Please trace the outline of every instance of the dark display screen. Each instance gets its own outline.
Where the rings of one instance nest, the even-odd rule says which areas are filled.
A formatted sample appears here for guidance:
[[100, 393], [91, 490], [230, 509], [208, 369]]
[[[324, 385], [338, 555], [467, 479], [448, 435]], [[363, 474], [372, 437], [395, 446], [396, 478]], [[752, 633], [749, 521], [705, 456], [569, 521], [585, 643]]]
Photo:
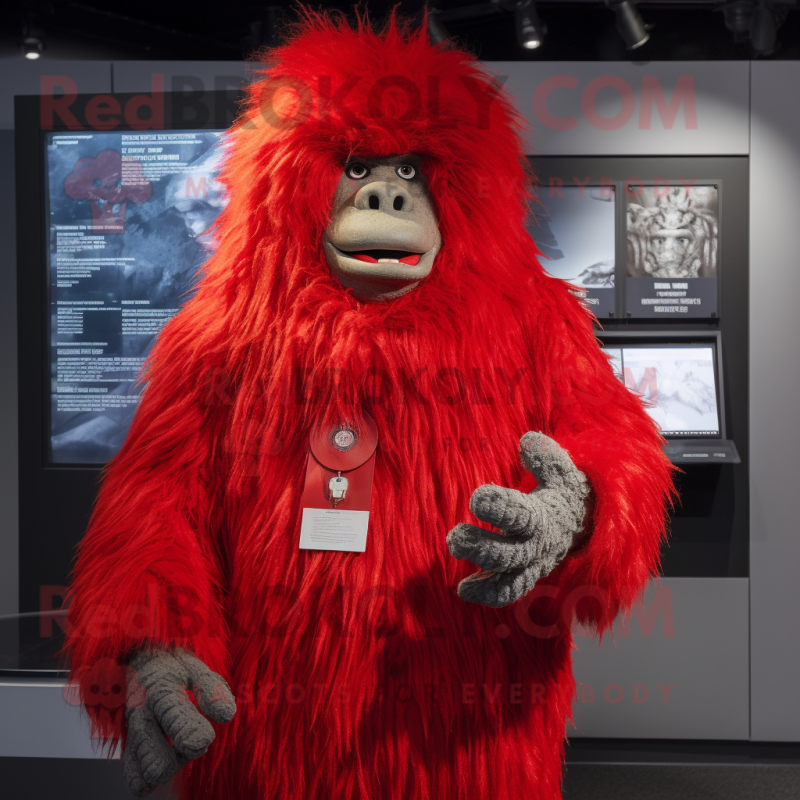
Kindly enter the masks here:
[[213, 249], [212, 225], [227, 202], [221, 184], [216, 180], [226, 146], [222, 131], [190, 131], [51, 133], [46, 140], [49, 307], [50, 396], [49, 401], [49, 462], [60, 464], [103, 464], [117, 452], [125, 438], [142, 389], [138, 375], [161, 329], [191, 295], [201, 267]]

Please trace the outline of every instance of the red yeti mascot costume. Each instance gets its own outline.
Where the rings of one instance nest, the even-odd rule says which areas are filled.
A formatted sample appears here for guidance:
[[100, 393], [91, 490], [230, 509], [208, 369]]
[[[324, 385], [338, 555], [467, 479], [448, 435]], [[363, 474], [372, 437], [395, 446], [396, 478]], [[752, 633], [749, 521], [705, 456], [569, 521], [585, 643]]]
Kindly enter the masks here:
[[[672, 477], [659, 434], [637, 399], [617, 380], [593, 333], [593, 319], [562, 283], [543, 272], [525, 225], [529, 185], [512, 101], [469, 54], [429, 43], [424, 32], [392, 22], [380, 33], [310, 14], [292, 39], [275, 51], [234, 128], [223, 177], [232, 198], [217, 228], [219, 248], [206, 265], [197, 293], [163, 330], [148, 366], [147, 385], [127, 439], [108, 470], [74, 570], [69, 644], [75, 675], [103, 663], [130, 665], [124, 772], [133, 793], [145, 795], [178, 771], [182, 797], [248, 800], [545, 800], [559, 797], [564, 734], [574, 692], [570, 655], [573, 619], [604, 632], [656, 571]], [[379, 435], [365, 552], [299, 549], [309, 437], [346, 418], [355, 437], [372, 419]], [[94, 726], [107, 741], [114, 736], [106, 717]]]

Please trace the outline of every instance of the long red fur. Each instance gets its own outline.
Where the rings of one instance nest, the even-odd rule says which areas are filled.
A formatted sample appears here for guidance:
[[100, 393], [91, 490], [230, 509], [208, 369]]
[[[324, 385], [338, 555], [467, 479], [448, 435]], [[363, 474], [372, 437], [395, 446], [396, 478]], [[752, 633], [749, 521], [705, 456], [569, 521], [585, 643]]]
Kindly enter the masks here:
[[[564, 734], [574, 691], [570, 654], [572, 616], [603, 633], [657, 571], [672, 476], [658, 432], [635, 397], [616, 379], [594, 336], [592, 319], [561, 282], [544, 274], [524, 225], [529, 184], [513, 105], [466, 52], [430, 45], [424, 33], [392, 21], [382, 33], [310, 13], [293, 39], [273, 53], [234, 130], [224, 174], [232, 198], [218, 225], [219, 249], [207, 264], [197, 293], [162, 332], [149, 364], [145, 391], [126, 442], [108, 469], [74, 571], [68, 645], [76, 675], [104, 661], [123, 661], [143, 645], [187, 647], [230, 681], [239, 709], [206, 754], [181, 772], [183, 797], [199, 798], [455, 800], [559, 797]], [[587, 541], [519, 603], [498, 611], [461, 602], [454, 588], [474, 567], [449, 557], [444, 537], [457, 522], [470, 521], [469, 496], [483, 482], [532, 489], [518, 458], [518, 438], [528, 430], [542, 430], [566, 448], [593, 486], [594, 506]], [[413, 292], [388, 303], [362, 303], [337, 283], [325, 263], [320, 242], [330, 217], [333, 192], [347, 156], [419, 153], [436, 208], [444, 244], [429, 278]], [[363, 409], [373, 415], [381, 433], [365, 554], [298, 550], [300, 502], [310, 427], [319, 420]], [[109, 719], [93, 715], [98, 736], [111, 740]], [[334, 93], [347, 79], [354, 83], [340, 105]], [[376, 102], [374, 82], [395, 75]]]

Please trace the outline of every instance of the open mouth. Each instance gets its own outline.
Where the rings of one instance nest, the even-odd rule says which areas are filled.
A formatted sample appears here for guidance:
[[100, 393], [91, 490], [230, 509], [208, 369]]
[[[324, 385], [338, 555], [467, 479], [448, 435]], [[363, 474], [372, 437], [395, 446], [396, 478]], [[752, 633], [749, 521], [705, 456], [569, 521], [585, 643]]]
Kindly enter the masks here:
[[363, 262], [374, 263], [400, 263], [415, 266], [419, 263], [422, 253], [409, 253], [408, 251], [384, 249], [370, 249], [356, 252], [351, 252], [341, 251], [347, 256]]

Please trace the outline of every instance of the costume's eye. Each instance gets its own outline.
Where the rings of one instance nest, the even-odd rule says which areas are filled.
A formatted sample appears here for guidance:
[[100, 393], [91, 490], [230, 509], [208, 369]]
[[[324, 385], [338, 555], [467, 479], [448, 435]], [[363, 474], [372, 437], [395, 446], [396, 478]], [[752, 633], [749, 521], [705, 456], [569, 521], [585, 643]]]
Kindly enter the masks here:
[[369, 169], [362, 163], [357, 162], [347, 166], [345, 171], [347, 176], [352, 179], [360, 180], [366, 177], [369, 173]]
[[416, 176], [416, 170], [412, 166], [407, 164], [403, 164], [397, 168], [396, 172], [398, 176], [406, 180], [410, 180]]

